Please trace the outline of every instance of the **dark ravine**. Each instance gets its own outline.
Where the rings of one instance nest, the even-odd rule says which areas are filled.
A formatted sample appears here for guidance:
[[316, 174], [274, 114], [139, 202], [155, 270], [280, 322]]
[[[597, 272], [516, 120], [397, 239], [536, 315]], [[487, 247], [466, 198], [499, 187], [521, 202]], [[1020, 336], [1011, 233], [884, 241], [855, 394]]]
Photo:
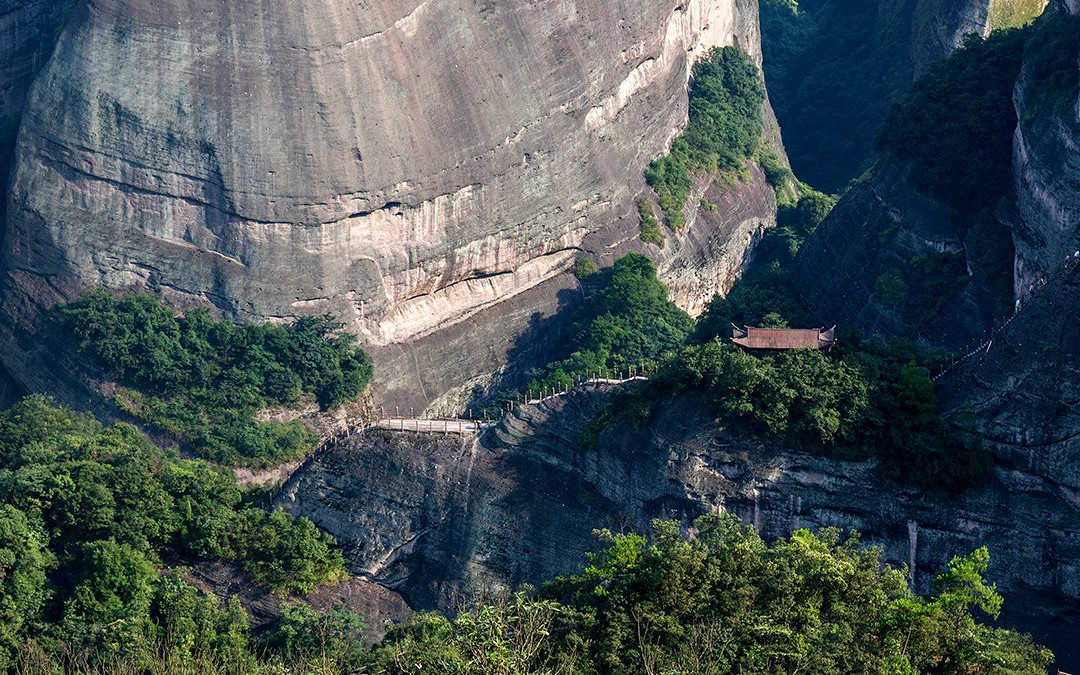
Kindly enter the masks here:
[[1008, 601], [1002, 623], [1032, 632], [1056, 651], [1062, 668], [1079, 663], [1074, 636], [1080, 628], [1080, 524], [1077, 491], [1008, 461], [998, 465], [988, 486], [956, 497], [928, 495], [917, 489], [882, 484], [872, 462], [854, 463], [825, 459], [783, 448], [737, 425], [722, 425], [691, 401], [669, 403], [641, 430], [622, 424], [601, 434], [599, 450], [583, 450], [579, 442], [582, 429], [608, 399], [604, 392], [587, 391], [537, 406], [523, 406], [480, 439], [387, 432], [367, 433], [314, 459], [293, 477], [276, 503], [314, 520], [341, 540], [352, 571], [402, 593], [413, 608], [453, 609], [459, 596], [540, 582], [579, 567], [595, 544], [592, 528], [644, 531], [652, 518], [674, 516], [686, 522], [699, 515], [723, 509], [737, 514], [771, 539], [796, 529], [832, 526], [861, 531], [864, 542], [882, 547], [887, 560], [898, 565], [914, 562], [916, 588], [927, 591], [933, 574], [953, 557], [984, 545], [992, 551], [990, 575]]

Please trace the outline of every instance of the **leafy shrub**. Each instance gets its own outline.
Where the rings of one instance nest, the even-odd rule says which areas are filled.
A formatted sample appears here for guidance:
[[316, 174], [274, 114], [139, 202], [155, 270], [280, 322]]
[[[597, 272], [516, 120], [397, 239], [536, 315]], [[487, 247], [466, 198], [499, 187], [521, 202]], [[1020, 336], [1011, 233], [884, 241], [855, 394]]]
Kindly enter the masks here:
[[765, 175], [767, 181], [778, 195], [782, 195], [789, 183], [795, 180], [794, 175], [791, 170], [781, 159], [779, 155], [762, 141], [761, 147], [757, 154], [757, 160]]
[[367, 651], [362, 640], [364, 621], [361, 616], [343, 605], [339, 605], [328, 611], [320, 612], [305, 604], [299, 603], [282, 603], [282, 617], [265, 641], [270, 648], [282, 655], [287, 662], [298, 662], [308, 659], [336, 668], [344, 667], [349, 672], [361, 672], [367, 659]]
[[1034, 109], [1027, 112], [1026, 122], [1037, 113], [1040, 105], [1045, 101], [1058, 108], [1066, 107], [1075, 101], [1080, 90], [1080, 75], [1076, 66], [1080, 48], [1080, 16], [1053, 14], [1045, 16], [1027, 31], [1031, 36], [1026, 45], [1024, 67], [1030, 89], [1034, 94], [1034, 100], [1027, 101]]
[[294, 406], [305, 396], [313, 396], [322, 408], [331, 408], [359, 394], [371, 380], [374, 371], [369, 357], [355, 345], [354, 336], [336, 333], [342, 327], [330, 317], [302, 317], [290, 325], [254, 324], [239, 325], [214, 319], [203, 308], [178, 316], [155, 296], [143, 294], [117, 298], [100, 289], [78, 304], [58, 306], [55, 313], [59, 324], [77, 341], [79, 347], [130, 389], [121, 390], [118, 402], [128, 412], [188, 443], [198, 455], [226, 464], [267, 465], [294, 458], [313, 448], [315, 436], [299, 422], [282, 425], [255, 422], [254, 413], [270, 405]]
[[675, 231], [685, 223], [681, 210], [685, 205], [692, 186], [691, 172], [714, 172], [725, 169], [740, 169], [745, 158], [751, 157], [757, 147], [762, 128], [761, 106], [765, 99], [765, 90], [757, 68], [745, 53], [734, 47], [714, 48], [694, 66], [689, 91], [689, 120], [687, 128], [673, 143], [669, 154], [652, 162], [646, 172], [646, 181], [656, 192], [667, 224]]
[[644, 242], [653, 244], [660, 247], [664, 247], [664, 236], [660, 229], [651, 204], [647, 199], [638, 199], [637, 206], [640, 222], [640, 239]]
[[654, 362], [664, 354], [677, 349], [683, 344], [693, 325], [689, 316], [669, 300], [666, 286], [656, 278], [656, 267], [643, 255], [632, 253], [619, 259], [610, 270], [603, 273], [588, 298], [572, 321], [568, 331], [572, 337], [565, 349], [566, 356], [550, 364], [526, 386], [526, 394], [531, 397], [553, 389], [560, 390], [577, 379]]
[[880, 275], [875, 282], [875, 291], [887, 304], [894, 305], [902, 305], [908, 300], [908, 286], [901, 271], [896, 268], [891, 268]]
[[853, 440], [868, 406], [868, 386], [858, 369], [815, 350], [794, 350], [763, 357], [752, 355], [733, 345], [713, 341], [701, 346], [688, 347], [665, 363], [657, 377], [662, 386], [701, 392], [705, 399], [723, 414], [754, 419], [772, 434], [796, 441], [802, 438], [820, 446], [844, 439]]
[[579, 279], [585, 279], [594, 276], [598, 271], [597, 264], [591, 259], [580, 255], [575, 261], [573, 273]]
[[345, 576], [344, 561], [340, 550], [336, 548], [333, 538], [322, 532], [307, 518], [294, 518], [283, 511], [266, 512], [250, 509], [237, 524], [240, 549], [238, 555], [242, 567], [259, 583], [277, 592], [302, 594], [311, 592], [320, 584], [341, 579]]

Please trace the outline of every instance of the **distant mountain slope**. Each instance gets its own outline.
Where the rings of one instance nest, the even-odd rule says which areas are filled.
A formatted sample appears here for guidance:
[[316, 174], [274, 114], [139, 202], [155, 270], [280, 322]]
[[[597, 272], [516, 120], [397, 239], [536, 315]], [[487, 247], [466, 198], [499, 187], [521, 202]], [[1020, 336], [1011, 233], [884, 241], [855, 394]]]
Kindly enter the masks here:
[[852, 0], [761, 0], [764, 62], [766, 78], [795, 174], [815, 187], [830, 192], [838, 191], [868, 168], [872, 160], [873, 136], [889, 109], [932, 64], [959, 46], [967, 33], [988, 34], [993, 16], [1000, 21], [1020, 22], [1041, 9], [1044, 0], [886, 0], [879, 2]]

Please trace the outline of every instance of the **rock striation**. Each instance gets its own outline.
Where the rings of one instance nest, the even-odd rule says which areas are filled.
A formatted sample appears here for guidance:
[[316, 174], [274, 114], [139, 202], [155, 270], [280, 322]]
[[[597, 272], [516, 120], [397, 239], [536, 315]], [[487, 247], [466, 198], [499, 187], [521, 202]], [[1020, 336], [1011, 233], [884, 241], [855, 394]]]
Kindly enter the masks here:
[[[35, 76], [50, 56], [59, 32], [75, 0], [0, 0], [0, 186], [7, 187], [16, 136], [27, 94]], [[6, 198], [0, 198], [0, 223], [4, 217]]]
[[[637, 243], [632, 198], [642, 187], [641, 169], [664, 149], [686, 118], [685, 85], [693, 59], [714, 45], [737, 44], [760, 60], [757, 3], [751, 0], [500, 3], [477, 0], [381, 0], [370, 2], [272, 0], [258, 7], [219, 1], [88, 0], [76, 9], [28, 100], [17, 147], [5, 242], [6, 281], [3, 322], [9, 335], [29, 339], [19, 306], [44, 306], [87, 285], [159, 289], [176, 304], [209, 304], [238, 319], [285, 319], [302, 314], [333, 312], [372, 347], [386, 382], [385, 398], [426, 404], [454, 383], [499, 366], [499, 349], [467, 351], [456, 368], [417, 382], [424, 363], [442, 362], [455, 326], [488, 338], [522, 329], [532, 314], [505, 304], [529, 292], [534, 311], [551, 311], [576, 256], [585, 250], [602, 260]], [[703, 249], [683, 245], [677, 255], [700, 266]], [[18, 378], [27, 367], [14, 357], [9, 365]]]
[[[1080, 250], [1080, 123], [1080, 93], [1075, 91], [1063, 98], [1058, 92], [1045, 91], [1033, 84], [1030, 69], [1025, 67], [1016, 86], [1014, 100], [1020, 121], [1014, 134], [1013, 177], [1018, 198], [1019, 222], [1013, 233], [1016, 245], [1015, 292], [1017, 298], [1024, 299], [1062, 264], [1065, 258]], [[1051, 5], [1051, 10], [1080, 14], [1080, 7], [1063, 5], [1059, 8]], [[1080, 53], [1076, 53], [1076, 69], [1080, 74]]]
[[913, 5], [911, 60], [915, 79], [925, 73], [933, 62], [946, 56], [961, 45], [965, 36], [973, 33], [985, 37], [992, 28], [989, 15], [990, 4], [1004, 0], [917, 0]]
[[595, 545], [592, 528], [644, 531], [652, 518], [673, 516], [687, 522], [704, 513], [727, 509], [754, 525], [769, 539], [796, 529], [831, 526], [860, 530], [866, 543], [883, 547], [885, 560], [911, 566], [914, 585], [923, 591], [949, 559], [984, 545], [991, 549], [991, 576], [1007, 599], [1003, 623], [1029, 631], [1057, 651], [1060, 667], [1078, 664], [1074, 636], [1080, 628], [1080, 525], [1078, 492], [1025, 467], [1003, 462], [987, 486], [956, 497], [926, 494], [916, 489], [881, 484], [873, 462], [842, 462], [791, 451], [738, 426], [718, 424], [707, 411], [688, 401], [667, 402], [642, 429], [619, 424], [601, 433], [597, 449], [582, 448], [581, 432], [609, 399], [604, 392], [582, 391], [535, 406], [522, 406], [479, 439], [372, 431], [311, 459], [284, 487], [276, 503], [318, 522], [341, 541], [352, 571], [401, 593], [413, 608], [453, 609], [461, 595], [498, 592], [526, 582], [537, 583], [579, 568]]
[[776, 202], [775, 192], [758, 165], [747, 162], [748, 180], [737, 180], [732, 183], [713, 180], [711, 176], [697, 177], [686, 208], [686, 226], [668, 236], [663, 251], [653, 256], [660, 258], [657, 275], [667, 283], [671, 300], [694, 316], [700, 314], [716, 293], [726, 293], [741, 275], [756, 244], [760, 241], [765, 229], [775, 224]]

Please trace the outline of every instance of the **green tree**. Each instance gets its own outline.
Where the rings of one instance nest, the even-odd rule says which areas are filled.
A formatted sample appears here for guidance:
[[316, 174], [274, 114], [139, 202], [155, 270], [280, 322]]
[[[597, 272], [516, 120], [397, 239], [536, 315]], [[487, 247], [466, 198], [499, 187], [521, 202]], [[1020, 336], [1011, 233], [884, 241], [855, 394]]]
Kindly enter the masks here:
[[241, 531], [237, 537], [242, 566], [255, 580], [280, 593], [309, 593], [320, 585], [343, 578], [345, 574], [343, 556], [330, 536], [322, 532], [307, 518], [294, 518], [282, 510], [267, 513], [255, 510], [247, 510], [237, 524]]
[[80, 573], [69, 600], [65, 605], [63, 618], [59, 628], [61, 636], [70, 643], [83, 648], [89, 648], [105, 657], [121, 657], [137, 655], [145, 649], [145, 640], [150, 628], [149, 613], [156, 576], [154, 565], [139, 552], [112, 539], [84, 543], [78, 568]]
[[13, 667], [23, 636], [41, 620], [42, 610], [49, 596], [46, 574], [56, 565], [55, 558], [47, 547], [47, 537], [33, 526], [25, 514], [9, 504], [0, 504], [0, 670], [6, 671]]
[[356, 672], [367, 662], [367, 652], [362, 641], [364, 622], [361, 616], [343, 605], [339, 605], [327, 611], [320, 611], [301, 603], [283, 603], [280, 607], [282, 615], [277, 625], [267, 639], [268, 645], [288, 660], [314, 660], [335, 671]]
[[[762, 128], [761, 106], [765, 99], [765, 88], [756, 66], [745, 53], [734, 46], [712, 49], [694, 65], [689, 88], [689, 120], [685, 132], [674, 140], [669, 154], [651, 162], [645, 174], [648, 184], [654, 189], [668, 225], [677, 230], [685, 223], [681, 211], [692, 187], [691, 172], [714, 172], [725, 169], [739, 169], [746, 158], [753, 155], [758, 146]], [[642, 211], [643, 235], [652, 240], [660, 234], [648, 226]]]

